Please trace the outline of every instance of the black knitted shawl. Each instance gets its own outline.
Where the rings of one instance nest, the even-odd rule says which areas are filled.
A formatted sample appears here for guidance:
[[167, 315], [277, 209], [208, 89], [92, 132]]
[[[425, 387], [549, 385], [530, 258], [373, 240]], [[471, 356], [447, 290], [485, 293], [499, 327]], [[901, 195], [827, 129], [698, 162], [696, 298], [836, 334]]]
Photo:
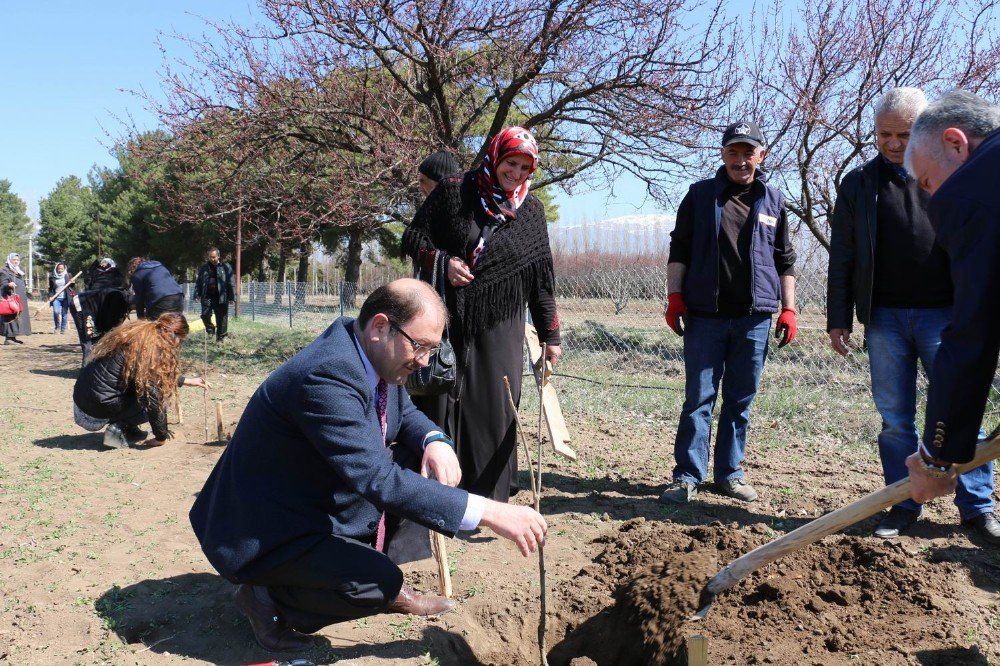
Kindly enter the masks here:
[[[516, 219], [498, 225], [473, 270], [475, 278], [468, 286], [454, 289], [453, 326], [469, 337], [511, 318], [524, 309], [531, 290], [539, 283], [551, 289], [554, 280], [552, 259], [543, 205], [534, 195], [529, 195], [518, 210]], [[402, 254], [419, 262], [430, 253], [442, 252], [468, 260], [466, 249], [474, 216], [483, 216], [474, 170], [460, 176], [452, 176], [440, 181], [417, 212], [412, 223], [403, 234]]]

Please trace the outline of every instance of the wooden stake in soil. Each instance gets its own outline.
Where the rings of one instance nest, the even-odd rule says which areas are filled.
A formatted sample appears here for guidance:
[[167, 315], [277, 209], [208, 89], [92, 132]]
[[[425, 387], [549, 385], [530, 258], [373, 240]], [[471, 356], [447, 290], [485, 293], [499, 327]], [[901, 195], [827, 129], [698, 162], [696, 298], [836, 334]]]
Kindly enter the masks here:
[[694, 635], [688, 637], [686, 646], [687, 648], [687, 662], [688, 666], [707, 666], [708, 662], [707, 651], [707, 638], [702, 635]]
[[432, 539], [431, 545], [433, 553], [438, 566], [439, 580], [439, 586], [441, 594], [447, 598], [451, 598], [453, 594], [452, 583], [447, 558], [447, 550], [445, 536], [433, 530], [431, 531]]
[[224, 427], [223, 408], [221, 401], [215, 401], [216, 414], [217, 436], [217, 441], [225, 441], [226, 435]]

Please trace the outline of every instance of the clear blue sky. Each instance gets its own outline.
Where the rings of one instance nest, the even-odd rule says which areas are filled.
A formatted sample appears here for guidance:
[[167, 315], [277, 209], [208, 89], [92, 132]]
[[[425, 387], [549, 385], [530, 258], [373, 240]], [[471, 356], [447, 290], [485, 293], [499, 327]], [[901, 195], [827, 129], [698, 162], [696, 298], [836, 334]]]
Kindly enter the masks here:
[[[163, 60], [157, 41], [158, 37], [170, 61], [187, 57], [185, 46], [170, 36], [175, 33], [197, 35], [211, 32], [205, 21], [251, 23], [258, 16], [255, 3], [245, 0], [97, 0], [93, 2], [58, 0], [0, 0], [0, 26], [4, 27], [0, 45], [0, 70], [3, 76], [0, 91], [0, 178], [12, 181], [14, 191], [28, 204], [29, 214], [37, 220], [37, 201], [48, 194], [62, 177], [74, 174], [84, 179], [93, 164], [114, 165], [108, 147], [125, 132], [122, 121], [131, 117], [140, 129], [153, 129], [157, 124], [140, 99], [126, 91], [143, 88], [159, 96]], [[572, 197], [558, 196], [562, 220], [569, 222], [579, 219], [597, 220], [613, 216], [656, 211], [651, 201], [638, 211], [644, 196], [637, 183], [624, 181], [616, 187], [617, 198], [607, 202], [607, 193], [578, 194]]]

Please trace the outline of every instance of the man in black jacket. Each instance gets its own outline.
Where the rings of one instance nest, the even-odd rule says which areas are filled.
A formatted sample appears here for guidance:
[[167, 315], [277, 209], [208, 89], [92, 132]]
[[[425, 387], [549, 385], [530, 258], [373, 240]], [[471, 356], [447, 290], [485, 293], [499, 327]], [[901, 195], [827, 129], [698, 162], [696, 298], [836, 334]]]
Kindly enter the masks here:
[[1000, 108], [970, 93], [956, 90], [929, 106], [916, 120], [906, 155], [906, 166], [923, 189], [932, 195], [928, 209], [938, 242], [947, 253], [955, 286], [952, 323], [946, 329], [931, 373], [923, 437], [918, 451], [907, 458], [913, 498], [920, 503], [954, 491], [956, 480], [952, 464], [972, 460], [986, 404], [993, 384], [1000, 347], [1000, 310], [997, 306], [997, 295], [1000, 291], [1000, 204], [995, 196], [1000, 183], [997, 167], [1000, 162]]
[[[834, 350], [846, 356], [856, 308], [858, 321], [864, 325], [870, 364], [873, 399], [883, 422], [878, 439], [879, 453], [886, 485], [906, 477], [905, 458], [917, 450], [916, 407], [917, 361], [929, 372], [934, 363], [943, 331], [952, 319], [953, 286], [946, 253], [936, 242], [927, 211], [929, 196], [903, 168], [903, 159], [913, 121], [928, 104], [922, 91], [912, 87], [891, 89], [875, 106], [875, 134], [879, 155], [843, 178], [833, 215], [829, 265], [827, 327]], [[955, 500], [963, 523], [987, 535], [1000, 537], [1000, 525], [994, 517], [992, 465], [985, 465], [962, 476]], [[879, 538], [895, 538], [919, 519], [920, 506], [910, 499], [891, 508], [874, 531]]]
[[[233, 268], [227, 263], [221, 262], [219, 249], [211, 246], [206, 253], [207, 262], [199, 268], [193, 298], [201, 301], [201, 318], [205, 325], [207, 335], [215, 334], [220, 343], [227, 335], [229, 303], [235, 299], [233, 280]], [[213, 325], [212, 316], [214, 312], [215, 324]]]

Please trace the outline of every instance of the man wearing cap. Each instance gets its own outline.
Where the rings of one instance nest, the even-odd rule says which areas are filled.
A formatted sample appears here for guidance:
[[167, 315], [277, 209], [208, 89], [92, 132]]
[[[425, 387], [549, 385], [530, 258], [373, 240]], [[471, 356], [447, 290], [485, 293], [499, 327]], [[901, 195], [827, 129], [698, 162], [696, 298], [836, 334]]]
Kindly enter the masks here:
[[438, 151], [428, 156], [418, 167], [418, 185], [425, 198], [435, 188], [439, 181], [450, 175], [458, 174], [460, 170], [458, 163], [452, 153], [445, 151]]
[[759, 168], [766, 154], [765, 139], [755, 122], [744, 120], [731, 125], [723, 132], [721, 155], [723, 164], [714, 177], [693, 184], [679, 206], [668, 258], [668, 302], [665, 314], [667, 325], [679, 335], [684, 335], [685, 399], [676, 436], [673, 480], [660, 497], [660, 502], [681, 503], [689, 501], [707, 479], [712, 413], [721, 381], [722, 397], [714, 454], [714, 487], [720, 493], [744, 501], [753, 501], [759, 495], [745, 479], [741, 464], [745, 456], [750, 405], [756, 393], [767, 350], [772, 315], [780, 311], [775, 332], [781, 347], [795, 339], [797, 329], [794, 302], [794, 273], [795, 253], [790, 241], [782, 193], [766, 184], [766, 173]]
[[[927, 209], [930, 197], [902, 167], [913, 121], [927, 105], [925, 94], [918, 88], [896, 88], [889, 91], [875, 106], [875, 139], [879, 155], [846, 175], [840, 186], [832, 220], [828, 279], [827, 328], [834, 351], [847, 356], [855, 309], [863, 329], [870, 362], [872, 394], [883, 424], [877, 442], [886, 485], [906, 477], [905, 458], [917, 450], [916, 403], [917, 361], [929, 372], [933, 366], [943, 332], [952, 319], [953, 283], [946, 253], [936, 242]], [[955, 501], [963, 522], [980, 532], [1000, 534], [1000, 527], [993, 515], [993, 465], [986, 464], [961, 477]], [[915, 524], [920, 516], [921, 506], [910, 499], [892, 507], [873, 532], [878, 538], [895, 538]]]

